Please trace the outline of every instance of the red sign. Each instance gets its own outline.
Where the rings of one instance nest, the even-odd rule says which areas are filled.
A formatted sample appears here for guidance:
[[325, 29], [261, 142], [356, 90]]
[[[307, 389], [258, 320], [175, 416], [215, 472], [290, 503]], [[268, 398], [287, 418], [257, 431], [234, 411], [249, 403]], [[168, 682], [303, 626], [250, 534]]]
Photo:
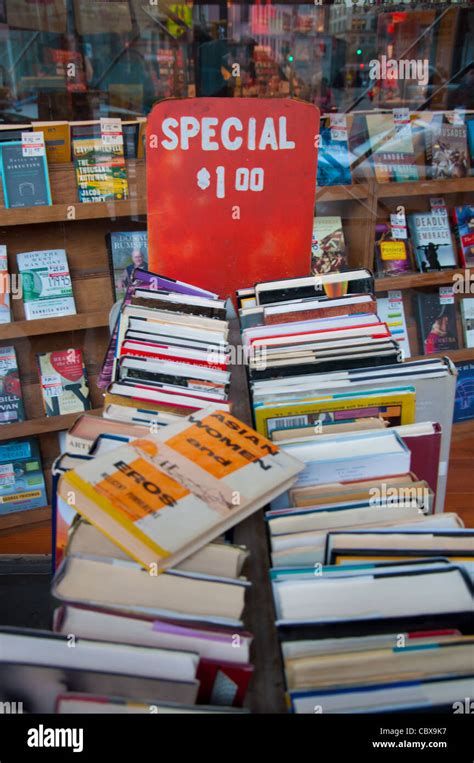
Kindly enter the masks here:
[[319, 131], [319, 110], [311, 104], [284, 99], [220, 98], [164, 100], [154, 107], [148, 119], [147, 136], [148, 233], [150, 269], [163, 275], [192, 283], [218, 293], [223, 297], [232, 296], [237, 288], [251, 286], [257, 281], [306, 275], [310, 273], [311, 244], [316, 184], [317, 138]]

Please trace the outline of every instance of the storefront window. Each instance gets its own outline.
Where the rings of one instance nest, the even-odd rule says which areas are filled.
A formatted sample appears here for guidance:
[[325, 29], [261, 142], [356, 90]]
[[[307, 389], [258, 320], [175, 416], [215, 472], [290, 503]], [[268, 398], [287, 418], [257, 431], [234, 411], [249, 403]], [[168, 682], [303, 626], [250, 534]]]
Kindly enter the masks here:
[[[2, 121], [91, 119], [113, 114], [125, 119], [148, 113], [155, 101], [166, 97], [205, 96], [296, 97], [315, 103], [323, 112], [402, 107], [413, 109], [473, 108], [474, 11], [461, 4], [399, 4], [387, 11], [387, 5], [342, 2], [317, 4], [254, 2], [187, 3], [145, 2], [51, 0], [47, 3], [5, 0], [0, 3], [0, 112]], [[407, 70], [393, 71], [390, 61], [398, 62]]]

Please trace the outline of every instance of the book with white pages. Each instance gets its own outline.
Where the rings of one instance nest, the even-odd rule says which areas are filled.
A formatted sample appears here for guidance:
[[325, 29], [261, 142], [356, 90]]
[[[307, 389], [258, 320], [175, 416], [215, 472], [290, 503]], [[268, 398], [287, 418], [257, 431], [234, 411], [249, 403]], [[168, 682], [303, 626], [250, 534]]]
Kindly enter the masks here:
[[[402, 527], [385, 530], [357, 530], [329, 533], [327, 538], [326, 563], [337, 564], [366, 559], [414, 558], [418, 557], [443, 556], [458, 564], [464, 561], [474, 560], [474, 530], [463, 529], [462, 521], [458, 518], [457, 527], [429, 525], [409, 530]], [[442, 518], [449, 515], [439, 514], [427, 519]]]
[[473, 696], [474, 673], [468, 677], [432, 679], [387, 683], [368, 686], [300, 692], [291, 692], [289, 695], [292, 711], [299, 714], [303, 713], [314, 714], [314, 707], [322, 707], [326, 713], [379, 713], [383, 712], [425, 710], [429, 712], [436, 708], [443, 708], [448, 712], [453, 712], [453, 705], [461, 698]]
[[[400, 509], [392, 507], [392, 519], [380, 520], [375, 519], [365, 525], [349, 524], [346, 528], [340, 527], [326, 528], [326, 530], [301, 532], [282, 535], [272, 536], [271, 541], [272, 552], [271, 556], [273, 567], [293, 565], [297, 566], [312, 564], [336, 564], [332, 557], [328, 557], [329, 538], [338, 533], [346, 533], [362, 531], [373, 532], [389, 531], [400, 532], [424, 532], [440, 529], [454, 530], [460, 527], [460, 520], [456, 514], [438, 514], [427, 517], [422, 514], [403, 519], [399, 515]], [[440, 550], [432, 555], [438, 556], [445, 551]], [[356, 558], [348, 557], [355, 562]]]
[[[422, 564], [415, 572], [389, 572], [383, 569], [369, 575], [360, 575], [356, 572], [340, 578], [316, 576], [311, 580], [291, 580], [272, 582], [278, 625], [292, 624], [341, 625], [349, 632], [351, 622], [356, 627], [358, 623], [369, 624], [368, 634], [392, 630], [393, 622], [403, 620], [407, 625], [422, 622], [424, 618], [431, 622], [451, 620], [451, 627], [458, 627], [457, 620], [464, 619], [467, 613], [471, 614], [473, 588], [467, 575], [458, 567], [451, 565], [437, 569], [426, 568]], [[385, 621], [385, 628], [376, 627], [380, 621]]]
[[95, 610], [72, 606], [66, 606], [56, 609], [54, 619], [54, 631], [65, 634], [74, 633], [81, 637], [101, 641], [114, 641], [164, 649], [180, 649], [198, 653], [200, 657], [213, 660], [220, 660], [237, 664], [245, 664], [249, 662], [252, 638], [251, 634], [239, 632], [239, 648], [236, 649], [232, 631], [213, 627], [204, 628], [192, 623], [180, 623], [119, 614], [104, 610]]
[[81, 556], [68, 556], [57, 571], [52, 584], [52, 594], [64, 603], [109, 610], [118, 613], [170, 618], [178, 620], [190, 620], [240, 627], [248, 582], [241, 579], [229, 579], [175, 570], [153, 576], [135, 563], [130, 561]]

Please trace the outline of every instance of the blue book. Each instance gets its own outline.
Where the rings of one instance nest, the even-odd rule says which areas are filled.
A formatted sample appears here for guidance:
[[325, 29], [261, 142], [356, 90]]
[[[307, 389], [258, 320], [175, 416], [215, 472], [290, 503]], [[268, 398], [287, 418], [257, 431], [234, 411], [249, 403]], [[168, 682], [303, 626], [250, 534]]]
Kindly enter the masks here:
[[458, 372], [456, 387], [454, 412], [453, 421], [458, 422], [474, 419], [474, 362], [465, 361], [456, 364]]
[[44, 206], [52, 205], [52, 201], [47, 160], [46, 155], [40, 156], [24, 156], [22, 142], [18, 141], [0, 143], [0, 166], [5, 205], [6, 208], [18, 208]]
[[38, 441], [34, 436], [20, 440], [10, 440], [0, 444], [0, 516], [18, 511], [47, 507], [48, 503]]
[[321, 128], [320, 135], [320, 142], [318, 152], [318, 162], [317, 185], [322, 186], [343, 185], [352, 183], [352, 178], [350, 168], [350, 156], [348, 142], [347, 140], [332, 140], [330, 127], [326, 126]]

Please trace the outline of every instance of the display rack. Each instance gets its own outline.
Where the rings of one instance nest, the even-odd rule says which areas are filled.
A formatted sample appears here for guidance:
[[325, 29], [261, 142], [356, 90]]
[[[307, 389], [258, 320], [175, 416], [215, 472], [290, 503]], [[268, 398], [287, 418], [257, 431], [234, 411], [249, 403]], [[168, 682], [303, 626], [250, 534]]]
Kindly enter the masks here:
[[[0, 345], [13, 344], [17, 351], [27, 418], [25, 422], [0, 427], [0, 440], [32, 435], [39, 437], [44, 469], [49, 491], [51, 465], [59, 451], [58, 432], [70, 426], [77, 414], [44, 418], [35, 362], [35, 353], [74, 346], [83, 349], [89, 380], [94, 413], [101, 413], [102, 394], [95, 384], [109, 338], [109, 313], [113, 298], [105, 235], [112, 230], [133, 230], [145, 225], [146, 203], [144, 162], [127, 162], [131, 199], [113, 203], [81, 204], [77, 202], [73, 165], [54, 165], [50, 170], [54, 206], [35, 209], [7, 210], [0, 206], [0, 239], [7, 247], [11, 272], [16, 272], [16, 254], [21, 251], [48, 248], [66, 248], [78, 315], [26, 322], [21, 301], [12, 300], [13, 322], [0, 326]], [[252, 660], [256, 669], [246, 704], [254, 712], [285, 712], [284, 680], [269, 575], [269, 550], [264, 518], [261, 510], [234, 528], [234, 542], [246, 545], [250, 551], [248, 576], [252, 583], [244, 616], [245, 625], [254, 635]], [[375, 221], [384, 211], [384, 205], [408, 204], [406, 198], [413, 200], [410, 211], [428, 204], [430, 196], [449, 196], [446, 203], [467, 203], [474, 194], [474, 177], [457, 181], [421, 182], [414, 187], [395, 183], [383, 186], [370, 180], [352, 185], [317, 188], [316, 213], [341, 215], [351, 266], [373, 267]], [[9, 515], [0, 519], [0, 553], [51, 553], [51, 509], [45, 508]], [[474, 422], [465, 422], [454, 426], [446, 508], [460, 513], [467, 522], [472, 521], [468, 507], [474, 505], [469, 491], [471, 466], [465, 447], [474, 441]], [[453, 275], [464, 271], [457, 269], [438, 273], [414, 274], [376, 280], [376, 291], [381, 294], [388, 289], [400, 289], [408, 294], [410, 289], [427, 288], [452, 283]], [[230, 397], [235, 415], [251, 425], [251, 417], [245, 368], [237, 365], [232, 368]], [[462, 349], [449, 353], [454, 360], [474, 359], [474, 349]], [[412, 348], [416, 330], [414, 315], [406, 310]], [[239, 328], [235, 319], [231, 325], [231, 343], [239, 343]]]
[[[106, 238], [107, 232], [146, 229], [146, 202], [144, 162], [129, 160], [127, 164], [130, 198], [124, 201], [83, 204], [78, 202], [74, 167], [72, 163], [51, 165], [49, 169], [53, 205], [33, 208], [6, 209], [0, 191], [0, 241], [7, 246], [10, 273], [17, 273], [16, 254], [25, 251], [65, 248], [67, 254], [77, 314], [34, 320], [25, 320], [23, 300], [11, 299], [12, 322], [0, 325], [0, 346], [13, 345], [17, 354], [26, 421], [0, 426], [0, 441], [34, 435], [38, 437], [49, 502], [51, 498], [51, 467], [59, 452], [58, 432], [69, 429], [78, 414], [45, 417], [36, 363], [36, 354], [71, 348], [82, 349], [89, 382], [92, 412], [102, 411], [103, 395], [96, 383], [109, 340], [109, 312], [114, 300]], [[7, 517], [0, 518], [0, 553], [8, 551], [11, 544], [20, 544], [16, 551], [49, 553], [51, 545], [51, 509], [47, 506], [41, 514], [34, 511], [17, 512], [15, 521]]]

